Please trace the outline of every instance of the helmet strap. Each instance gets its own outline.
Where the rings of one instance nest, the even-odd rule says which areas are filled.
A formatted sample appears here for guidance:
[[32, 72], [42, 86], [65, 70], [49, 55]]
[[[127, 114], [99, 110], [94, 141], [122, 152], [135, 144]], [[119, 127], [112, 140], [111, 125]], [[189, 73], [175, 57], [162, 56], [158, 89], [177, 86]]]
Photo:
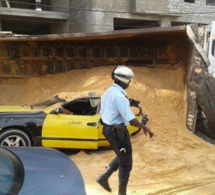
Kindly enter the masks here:
[[127, 84], [124, 83], [116, 79], [114, 79], [114, 82], [120, 86], [124, 89], [127, 89], [130, 83], [130, 82]]

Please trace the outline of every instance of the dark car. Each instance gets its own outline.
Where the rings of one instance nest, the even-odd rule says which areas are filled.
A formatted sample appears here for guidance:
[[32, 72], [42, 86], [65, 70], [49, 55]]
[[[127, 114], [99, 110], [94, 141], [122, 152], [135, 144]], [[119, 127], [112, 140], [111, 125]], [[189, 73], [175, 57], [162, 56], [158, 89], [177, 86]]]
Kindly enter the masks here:
[[65, 195], [86, 195], [84, 183], [82, 176], [78, 168], [69, 157], [65, 154], [55, 149], [50, 148], [34, 147], [0, 147], [0, 195]]

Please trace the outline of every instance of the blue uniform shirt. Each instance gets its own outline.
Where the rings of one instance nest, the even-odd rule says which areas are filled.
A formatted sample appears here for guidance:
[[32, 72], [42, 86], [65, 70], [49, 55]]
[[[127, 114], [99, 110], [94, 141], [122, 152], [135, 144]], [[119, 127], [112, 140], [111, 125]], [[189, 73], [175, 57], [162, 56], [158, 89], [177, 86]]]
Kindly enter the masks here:
[[106, 90], [106, 91], [101, 97], [101, 109], [100, 111], [101, 117], [104, 123], [109, 125], [125, 123], [123, 124], [127, 125], [133, 118], [134, 120], [135, 116], [131, 110], [130, 108], [130, 104], [128, 99], [126, 96], [126, 92], [123, 90], [124, 89], [117, 84], [115, 82], [110, 88]]

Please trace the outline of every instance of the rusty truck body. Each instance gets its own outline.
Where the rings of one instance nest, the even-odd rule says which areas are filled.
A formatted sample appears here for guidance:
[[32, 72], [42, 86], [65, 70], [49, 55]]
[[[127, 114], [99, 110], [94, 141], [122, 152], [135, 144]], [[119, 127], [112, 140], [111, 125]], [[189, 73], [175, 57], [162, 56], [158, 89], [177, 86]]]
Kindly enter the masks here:
[[[110, 32], [94, 33], [82, 33], [55, 35], [23, 36], [12, 36], [3, 35], [0, 39], [0, 74], [1, 78], [18, 78], [60, 73], [75, 69], [89, 68], [96, 67], [123, 64], [137, 66], [158, 67], [176, 69], [180, 66], [184, 68], [184, 82], [187, 84], [192, 75], [192, 68], [196, 61], [196, 55], [199, 55], [206, 65], [209, 66], [207, 56], [195, 36], [195, 31], [189, 25], [185, 26], [160, 27], [114, 31]], [[195, 130], [197, 107], [195, 95], [193, 97], [193, 91], [188, 88], [187, 125], [188, 129], [194, 132]]]

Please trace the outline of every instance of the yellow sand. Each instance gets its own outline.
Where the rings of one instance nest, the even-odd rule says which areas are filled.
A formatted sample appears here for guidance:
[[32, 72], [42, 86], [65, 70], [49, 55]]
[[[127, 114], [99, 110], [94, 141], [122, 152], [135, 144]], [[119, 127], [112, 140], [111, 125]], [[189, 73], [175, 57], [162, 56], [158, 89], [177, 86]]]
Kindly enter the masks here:
[[[185, 194], [202, 195], [215, 194], [215, 153], [215, 146], [204, 141], [187, 130], [185, 123], [186, 111], [185, 87], [183, 81], [183, 72], [181, 68], [173, 70], [155, 68], [135, 67], [131, 67], [134, 71], [135, 77], [127, 91], [128, 97], [140, 100], [144, 113], [148, 114], [149, 120], [148, 125], [155, 134], [153, 139], [148, 138], [141, 132], [132, 139], [134, 163], [128, 187], [128, 195], [149, 195]], [[113, 67], [101, 67], [92, 69], [74, 70], [66, 73], [26, 79], [11, 79], [0, 83], [1, 98], [0, 105], [17, 105], [30, 104], [44, 100], [58, 94], [62, 97], [77, 97], [81, 95], [86, 94], [90, 91], [94, 91], [100, 96], [112, 83], [110, 74]], [[110, 193], [106, 192], [95, 182], [95, 178], [102, 173], [109, 162], [114, 157], [114, 153], [110, 150], [106, 151], [92, 151], [89, 155], [82, 151], [75, 155], [70, 155], [70, 157], [78, 166], [83, 176], [86, 186], [87, 195], [105, 195]], [[110, 179], [110, 184], [113, 190], [112, 194], [117, 194], [118, 180], [117, 172], [115, 172]]]

